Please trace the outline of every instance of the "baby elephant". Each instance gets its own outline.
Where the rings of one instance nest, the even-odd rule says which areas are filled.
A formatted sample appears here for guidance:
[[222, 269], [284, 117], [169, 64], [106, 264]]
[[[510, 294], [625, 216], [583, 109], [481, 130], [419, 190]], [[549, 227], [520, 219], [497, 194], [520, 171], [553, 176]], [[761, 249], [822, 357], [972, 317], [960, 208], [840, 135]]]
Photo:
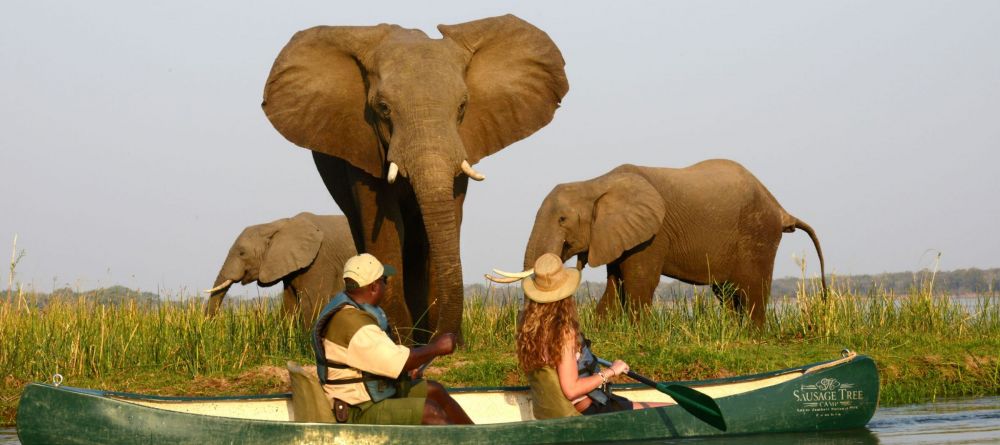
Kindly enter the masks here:
[[[526, 269], [543, 253], [555, 253], [565, 260], [578, 254], [578, 267], [607, 265], [607, 289], [598, 306], [599, 314], [619, 305], [632, 311], [638, 311], [650, 305], [661, 275], [698, 285], [713, 285], [713, 291], [721, 299], [726, 288], [732, 297], [723, 300], [740, 313], [749, 310], [752, 321], [759, 327], [763, 325], [776, 252], [783, 233], [801, 229], [811, 236], [820, 260], [821, 274], [824, 269], [822, 253], [818, 239], [810, 226], [786, 212], [766, 188], [740, 164], [727, 160], [708, 160], [685, 168], [659, 168], [623, 165], [602, 176], [590, 180], [557, 185], [544, 200], [539, 210], [525, 251], [524, 264]], [[625, 295], [619, 295], [615, 288], [621, 283]]]
[[206, 292], [210, 294], [206, 312], [210, 317], [216, 313], [229, 287], [236, 281], [244, 285], [256, 281], [260, 286], [267, 287], [280, 281], [284, 284], [283, 309], [287, 315], [300, 308], [303, 322], [311, 322], [330, 297], [343, 289], [342, 268], [347, 259], [357, 254], [350, 229], [345, 217], [340, 215], [322, 216], [304, 212], [289, 218], [284, 218], [268, 223], [246, 227], [231, 247], [212, 288]]

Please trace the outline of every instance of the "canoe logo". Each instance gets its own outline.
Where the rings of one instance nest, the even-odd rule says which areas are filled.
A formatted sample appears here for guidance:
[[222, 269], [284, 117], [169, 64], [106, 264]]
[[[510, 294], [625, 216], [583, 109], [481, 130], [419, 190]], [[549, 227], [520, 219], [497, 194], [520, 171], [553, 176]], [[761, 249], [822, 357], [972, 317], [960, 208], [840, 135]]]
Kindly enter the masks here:
[[[824, 378], [814, 385], [812, 389], [817, 389], [821, 391], [827, 391], [832, 390], [838, 388], [842, 386], [838, 380], [831, 378]], [[845, 387], [850, 387], [854, 385], [849, 384]], [[804, 385], [803, 388], [807, 388]]]
[[793, 396], [799, 404], [798, 412], [813, 413], [818, 417], [837, 417], [849, 412], [860, 408], [860, 404], [864, 399], [864, 392], [855, 388], [856, 384], [843, 382], [833, 378], [824, 378], [810, 385], [802, 385], [793, 391]]

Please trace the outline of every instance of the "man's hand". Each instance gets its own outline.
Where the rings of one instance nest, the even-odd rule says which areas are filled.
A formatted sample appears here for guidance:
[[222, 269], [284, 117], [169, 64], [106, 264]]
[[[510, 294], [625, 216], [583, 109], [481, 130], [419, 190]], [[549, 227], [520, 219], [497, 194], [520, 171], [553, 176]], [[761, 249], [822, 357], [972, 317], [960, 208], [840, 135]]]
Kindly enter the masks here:
[[423, 376], [423, 371], [426, 369], [423, 367], [419, 367], [408, 371], [403, 371], [407, 373], [408, 373], [409, 376], [411, 380], [418, 380], [422, 378]]
[[445, 333], [434, 338], [429, 344], [415, 348], [411, 348], [409, 356], [403, 368], [404, 372], [408, 372], [418, 369], [420, 366], [438, 356], [451, 354], [455, 349], [457, 342], [457, 336], [453, 333]]
[[431, 344], [435, 351], [436, 355], [448, 355], [455, 351], [457, 340], [455, 333], [445, 333], [435, 338]]

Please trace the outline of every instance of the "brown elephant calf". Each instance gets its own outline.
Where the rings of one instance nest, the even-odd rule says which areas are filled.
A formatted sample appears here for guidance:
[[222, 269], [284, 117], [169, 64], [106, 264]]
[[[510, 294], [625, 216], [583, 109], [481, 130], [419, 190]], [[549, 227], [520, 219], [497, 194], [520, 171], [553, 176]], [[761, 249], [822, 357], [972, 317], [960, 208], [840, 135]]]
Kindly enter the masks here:
[[[801, 229], [808, 233], [818, 253], [822, 274], [824, 270], [822, 251], [815, 233], [809, 225], [786, 212], [761, 182], [740, 164], [727, 160], [707, 160], [685, 168], [660, 168], [623, 165], [595, 179], [557, 185], [544, 200], [539, 210], [525, 251], [524, 264], [526, 269], [543, 253], [553, 253], [566, 260], [578, 254], [578, 267], [607, 265], [607, 288], [597, 308], [603, 314], [616, 305], [637, 312], [648, 307], [662, 275], [695, 285], [712, 285], [714, 293], [738, 312], [749, 312], [755, 326], [763, 326], [776, 252], [783, 233]], [[619, 284], [624, 290], [623, 295], [616, 291]]]
[[214, 287], [206, 292], [211, 294], [205, 311], [210, 317], [216, 313], [231, 285], [237, 281], [245, 285], [256, 281], [261, 287], [269, 287], [280, 281], [284, 284], [283, 305], [285, 314], [293, 314], [297, 308], [301, 311], [303, 323], [311, 323], [329, 298], [343, 289], [342, 270], [347, 259], [357, 254], [347, 219], [341, 215], [320, 215], [304, 212], [289, 218], [284, 218], [267, 223], [246, 227], [232, 245], [215, 281]]

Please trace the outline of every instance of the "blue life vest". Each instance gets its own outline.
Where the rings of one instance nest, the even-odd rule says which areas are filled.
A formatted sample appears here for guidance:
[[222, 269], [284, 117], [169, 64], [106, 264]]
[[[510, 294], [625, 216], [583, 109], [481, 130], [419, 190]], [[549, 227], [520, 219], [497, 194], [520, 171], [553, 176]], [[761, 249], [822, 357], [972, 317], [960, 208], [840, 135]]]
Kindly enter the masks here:
[[[387, 318], [384, 312], [380, 307], [368, 304], [358, 304], [345, 293], [341, 292], [334, 297], [322, 310], [317, 320], [312, 333], [313, 347], [316, 355], [317, 373], [320, 384], [347, 384], [363, 382], [372, 401], [377, 402], [395, 396], [398, 379], [382, 376], [353, 368], [346, 364], [331, 361], [326, 357], [323, 341], [326, 328], [333, 316], [341, 309], [348, 305], [366, 312], [374, 316], [380, 328], [391, 338]], [[338, 379], [332, 380], [327, 378], [329, 367], [341, 369], [354, 369], [363, 375], [359, 378]]]
[[[599, 370], [599, 366], [595, 357], [590, 348], [591, 341], [580, 333], [580, 346], [581, 344], [580, 356], [577, 361], [578, 375], [581, 377], [586, 377], [596, 375]], [[606, 386], [602, 385], [587, 394], [587, 396], [600, 405], [606, 405], [609, 399]]]

